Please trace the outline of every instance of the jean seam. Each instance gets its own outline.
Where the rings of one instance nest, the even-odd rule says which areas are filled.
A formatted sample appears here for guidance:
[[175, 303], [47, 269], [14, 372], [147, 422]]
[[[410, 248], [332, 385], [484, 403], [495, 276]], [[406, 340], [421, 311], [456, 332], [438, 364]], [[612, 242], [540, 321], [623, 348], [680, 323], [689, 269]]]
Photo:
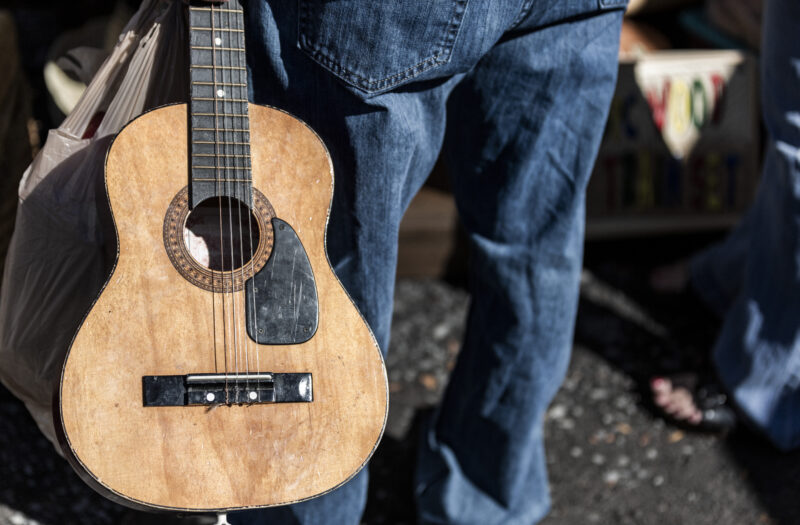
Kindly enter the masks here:
[[533, 4], [533, 0], [524, 0], [523, 4], [518, 15], [512, 23], [509, 28], [509, 30], [516, 28], [529, 14]]
[[371, 80], [342, 65], [319, 45], [312, 43], [306, 36], [303, 29], [307, 22], [307, 9], [300, 8], [298, 28], [298, 41], [299, 47], [318, 63], [346, 82], [366, 91], [378, 91], [390, 88], [408, 79], [421, 74], [437, 66], [448, 62], [451, 56], [467, 4], [468, 0], [454, 0], [455, 9], [452, 16], [448, 22], [443, 38], [435, 48], [433, 55], [399, 72], [379, 79]]

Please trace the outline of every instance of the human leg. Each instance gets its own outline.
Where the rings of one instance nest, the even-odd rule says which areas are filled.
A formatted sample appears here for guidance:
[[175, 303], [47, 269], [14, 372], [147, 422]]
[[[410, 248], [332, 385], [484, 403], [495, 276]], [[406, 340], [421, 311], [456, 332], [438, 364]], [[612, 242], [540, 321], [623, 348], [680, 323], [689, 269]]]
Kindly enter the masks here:
[[[338, 277], [369, 323], [383, 352], [388, 346], [397, 250], [397, 232], [403, 212], [433, 166], [444, 134], [445, 106], [451, 74], [420, 88], [374, 93], [349, 85], [348, 58], [374, 54], [385, 38], [390, 38], [395, 27], [372, 27], [372, 34], [364, 29], [376, 20], [370, 10], [396, 9], [399, 4], [385, 5], [360, 0], [329, 5], [315, 2], [249, 2], [247, 6], [248, 28], [248, 53], [254, 102], [282, 108], [308, 123], [320, 136], [330, 151], [334, 169], [334, 194], [327, 241], [329, 257]], [[229, 521], [236, 525], [320, 524], [343, 525], [358, 523], [366, 503], [367, 473], [366, 468], [353, 479], [324, 496], [290, 506], [232, 514]], [[423, 22], [443, 31], [435, 36], [437, 44], [458, 16], [458, 2], [451, 2], [454, 8], [432, 12]], [[383, 53], [400, 53], [405, 45], [419, 45], [425, 39], [408, 39], [395, 46], [383, 45]], [[307, 52], [318, 43], [327, 54], [319, 64]], [[346, 36], [336, 42], [323, 46], [328, 31], [339, 32]], [[318, 38], [302, 51], [297, 46], [304, 36]], [[364, 37], [353, 50], [346, 37], [357, 34]], [[404, 58], [387, 56], [386, 61], [374, 60], [375, 72], [385, 63]], [[333, 53], [342, 69], [332, 73]], [[423, 11], [416, 2], [404, 2], [416, 12]], [[366, 60], [357, 60], [355, 67], [362, 67]]]
[[696, 280], [711, 286], [700, 290], [703, 296], [722, 298], [718, 303], [726, 312], [721, 332], [713, 348], [713, 360], [717, 374], [737, 407], [750, 423], [766, 435], [779, 449], [790, 449], [800, 445], [800, 424], [796, 407], [800, 405], [800, 333], [797, 326], [800, 306], [800, 222], [800, 89], [800, 40], [790, 37], [800, 24], [800, 5], [790, 0], [774, 0], [767, 4], [764, 20], [762, 55], [762, 106], [769, 139], [759, 192], [753, 207], [734, 239], [735, 248], [721, 254], [733, 256], [719, 269], [720, 258], [712, 256], [696, 265], [708, 270], [706, 274], [726, 275], [726, 268], [740, 268], [731, 273], [733, 283], [713, 278]]
[[[543, 414], [565, 374], [570, 353], [582, 256], [585, 187], [594, 162], [616, 78], [618, 41], [622, 12], [595, 12], [597, 3], [568, 20], [555, 20], [536, 28], [521, 26], [500, 41], [454, 91], [448, 105], [448, 126], [445, 148], [458, 208], [469, 237], [471, 250], [470, 287], [472, 301], [464, 344], [441, 406], [422, 438], [416, 486], [420, 523], [531, 524], [545, 516], [549, 503], [542, 433]], [[536, 9], [542, 5], [535, 5], [527, 22], [536, 26]]]

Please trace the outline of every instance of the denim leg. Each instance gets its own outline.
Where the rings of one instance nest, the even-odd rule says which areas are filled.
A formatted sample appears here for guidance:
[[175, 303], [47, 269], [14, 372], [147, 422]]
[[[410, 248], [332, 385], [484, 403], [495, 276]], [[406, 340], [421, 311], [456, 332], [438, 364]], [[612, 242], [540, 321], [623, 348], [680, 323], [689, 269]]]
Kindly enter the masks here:
[[416, 486], [420, 523], [435, 523], [528, 525], [541, 519], [550, 508], [542, 431], [543, 414], [566, 373], [571, 348], [582, 256], [585, 188], [593, 165], [616, 80], [618, 43], [622, 12], [614, 11], [578, 18], [507, 38], [494, 47], [453, 92], [448, 104], [448, 128], [444, 146], [459, 212], [471, 242], [470, 288], [472, 299], [465, 340], [439, 411], [422, 436]]
[[[385, 93], [369, 97], [348, 87], [328, 71], [316, 64], [298, 48], [298, 3], [276, 0], [247, 2], [247, 42], [252, 97], [255, 102], [281, 108], [303, 120], [320, 135], [332, 158], [335, 181], [332, 208], [327, 234], [328, 253], [336, 274], [370, 325], [383, 352], [388, 348], [396, 265], [398, 227], [404, 211], [430, 171], [438, 155], [445, 129], [445, 100], [455, 79], [442, 81], [427, 89]], [[356, 477], [337, 489], [320, 497], [290, 506], [234, 513], [229, 518], [233, 525], [352, 525], [359, 523], [366, 501], [368, 472], [365, 468]]]
[[756, 214], [755, 210], [750, 210], [724, 240], [715, 244], [694, 256], [690, 262], [690, 282], [692, 287], [709, 307], [721, 318], [725, 316], [739, 294], [743, 283], [750, 241], [752, 217]]
[[800, 24], [800, 4], [793, 0], [771, 0], [767, 5], [764, 21], [762, 56], [762, 104], [769, 140], [760, 189], [750, 220], [750, 235], [742, 290], [725, 319], [713, 356], [721, 379], [750, 420], [778, 447], [786, 450], [800, 446], [800, 314], [800, 88], [800, 40], [794, 36]]

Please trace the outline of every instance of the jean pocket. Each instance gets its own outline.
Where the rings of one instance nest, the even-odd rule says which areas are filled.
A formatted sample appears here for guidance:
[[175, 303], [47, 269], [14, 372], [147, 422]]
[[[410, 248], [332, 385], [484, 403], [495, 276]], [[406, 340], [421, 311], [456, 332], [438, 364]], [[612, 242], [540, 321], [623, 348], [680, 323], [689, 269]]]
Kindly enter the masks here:
[[440, 66], [449, 62], [466, 7], [467, 0], [394, 0], [386, 2], [371, 0], [299, 0], [298, 46], [312, 59], [345, 82], [370, 95], [388, 90], [419, 77]]

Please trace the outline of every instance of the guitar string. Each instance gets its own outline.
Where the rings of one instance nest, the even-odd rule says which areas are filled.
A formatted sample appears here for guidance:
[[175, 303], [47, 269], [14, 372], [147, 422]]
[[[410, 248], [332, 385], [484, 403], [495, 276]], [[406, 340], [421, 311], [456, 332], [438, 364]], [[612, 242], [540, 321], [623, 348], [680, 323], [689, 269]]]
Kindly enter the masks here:
[[[256, 308], [256, 298], [257, 290], [255, 280], [255, 273], [254, 250], [252, 228], [252, 213], [248, 213], [248, 230], [250, 251], [249, 255], [251, 268], [253, 269], [252, 281], [252, 303], [253, 325], [253, 334], [254, 338], [258, 336], [258, 318]], [[251, 146], [248, 145], [246, 150], [244, 160], [248, 175], [251, 181], [246, 187], [249, 193], [251, 209], [254, 209], [255, 203], [254, 198], [251, 153]], [[237, 71], [239, 75], [239, 80], [241, 84], [247, 84], [246, 53], [243, 51], [237, 55]], [[242, 10], [241, 16], [237, 18], [237, 33], [241, 39], [240, 45], [243, 49], [247, 46], [244, 34], [244, 14]], [[261, 373], [258, 342], [254, 343], [256, 364], [255, 373]], [[245, 111], [240, 112], [244, 115], [247, 115], [247, 128], [250, 129], [249, 120], [249, 107], [245, 106]], [[260, 391], [258, 394], [258, 401], [260, 401]], [[262, 240], [259, 235], [259, 242]], [[251, 133], [247, 134], [252, 137]]]
[[[219, 373], [219, 367], [217, 339], [217, 316], [216, 301], [217, 303], [216, 293], [217, 279], [212, 269], [211, 271], [211, 288], [212, 318], [212, 331], [214, 362], [214, 367], [215, 373]], [[193, 86], [192, 78], [195, 74], [196, 69], [192, 68], [190, 72], [190, 86]], [[190, 10], [190, 33], [193, 32], [197, 33], [197, 31], [191, 23], [192, 18]], [[209, 256], [209, 266], [211, 266], [211, 247], [209, 242], [207, 248]], [[191, 121], [193, 122], [194, 113], [193, 108], [197, 107], [195, 102], [193, 102], [190, 109], [193, 113]], [[211, 30], [210, 32], [213, 39], [214, 34], [213, 23], [212, 19]], [[197, 156], [193, 154], [190, 158], [191, 165], [194, 165], [194, 157]], [[210, 114], [214, 119], [213, 113], [209, 114], [207, 113], [201, 116], [207, 117]], [[192, 95], [193, 87], [190, 87], [190, 96]], [[193, 149], [198, 146], [192, 145]], [[227, 363], [226, 358], [223, 362]]]
[[[223, 321], [223, 346], [225, 358], [225, 402], [229, 404], [229, 369], [228, 358], [227, 317], [225, 296], [224, 247], [222, 201], [222, 180], [224, 176], [220, 178], [219, 155], [219, 132], [217, 124], [219, 116], [218, 97], [214, 96], [214, 114], [215, 124], [214, 128], [215, 138], [214, 144], [215, 158], [215, 170], [218, 201], [220, 256], [220, 267], [219, 271]], [[217, 89], [215, 35], [216, 31], [215, 26], [214, 5], [210, 6], [212, 53], [212, 78], [214, 94], [216, 96]], [[214, 289], [212, 279], [212, 290]]]
[[[241, 208], [239, 214], [240, 237], [242, 242], [240, 246], [241, 268], [241, 277], [243, 285], [243, 305], [245, 352], [245, 361], [248, 375], [249, 373], [251, 341], [247, 333], [248, 322], [247, 311], [247, 292], [245, 275], [244, 240], [242, 233]], [[244, 184], [244, 188], [240, 188], [243, 195], [250, 198], [245, 203], [245, 212], [248, 218], [249, 266], [254, 269], [251, 224], [252, 209], [254, 204], [252, 196], [252, 172], [248, 169], [244, 169], [245, 178], [250, 180]], [[248, 144], [238, 146], [241, 154], [237, 159], [245, 159], [245, 154], [249, 155], [249, 145], [250, 140], [248, 102], [238, 103], [241, 107], [239, 114], [244, 116], [239, 117], [242, 121], [241, 128], [246, 130], [247, 138], [243, 138], [242, 142]], [[244, 53], [245, 43], [243, 31], [235, 31], [236, 39], [236, 66], [241, 66], [241, 60]], [[242, 92], [239, 98], [247, 100], [249, 98], [246, 89], [246, 78], [242, 78], [241, 70], [236, 70], [238, 89]], [[234, 17], [236, 29], [242, 29], [244, 12], [240, 2], [236, 0], [238, 11]], [[232, 78], [234, 70], [230, 69]], [[233, 58], [230, 65], [233, 66]], [[248, 398], [251, 402], [255, 400]]]
[[[244, 238], [242, 230], [242, 199], [236, 198], [237, 203], [240, 276], [243, 287], [242, 296], [245, 300], [241, 307], [242, 313], [241, 317], [245, 323], [241, 336], [243, 342], [245, 383], [245, 392], [248, 402], [250, 401], [249, 368], [249, 351], [250, 343], [246, 331], [246, 324], [247, 320], [246, 309], [245, 269], [244, 252]], [[229, 40], [228, 44], [229, 66], [233, 66], [234, 49], [243, 48], [243, 43], [239, 42], [240, 36], [235, 33], [236, 37], [235, 47], [230, 32], [227, 36]], [[237, 20], [240, 15], [238, 1], [233, 0], [233, 9], [227, 13], [228, 28], [233, 28], [233, 19]], [[240, 82], [234, 82], [233, 71], [228, 69], [229, 85], [241, 90], [241, 79], [236, 79]], [[237, 149], [241, 150], [245, 147], [241, 145], [232, 145], [233, 153], [231, 162], [236, 165], [236, 159], [241, 158], [237, 156]], [[231, 117], [231, 122], [235, 129], [234, 119], [238, 118], [243, 120], [242, 124], [237, 127], [240, 131], [246, 129], [243, 117]], [[240, 183], [234, 188], [237, 195], [242, 196], [245, 192]], [[249, 137], [245, 138], [246, 131], [241, 131], [242, 137], [241, 143], [249, 142]], [[246, 94], [239, 94], [236, 98], [246, 99]], [[234, 15], [230, 14], [233, 10], [238, 12]], [[232, 114], [236, 113], [235, 108], [232, 107]], [[251, 179], [246, 172], [245, 179]], [[246, 114], [243, 109], [238, 114]], [[247, 102], [239, 102], [238, 105], [243, 105]], [[242, 51], [236, 51], [237, 56]]]
[[[233, 216], [232, 210], [234, 197], [236, 193], [233, 177], [236, 171], [230, 168], [231, 176], [226, 178], [228, 206], [228, 217], [230, 260], [230, 293], [232, 316], [232, 325], [233, 343], [235, 354], [235, 366], [236, 370], [235, 381], [235, 402], [239, 401], [240, 386], [241, 352], [241, 346], [239, 330], [237, 319], [237, 305], [235, 287], [235, 262]], [[229, 92], [222, 90], [223, 123], [222, 124], [224, 138], [228, 132], [235, 133], [234, 129], [226, 130], [225, 112], [229, 101], [233, 104], [234, 98]], [[223, 62], [226, 55], [223, 47], [220, 58]], [[224, 157], [224, 164], [227, 171], [228, 168], [228, 157]], [[224, 152], [227, 153], [228, 141], [225, 139]], [[229, 12], [226, 16], [226, 21], [230, 23]], [[223, 82], [225, 82], [225, 69], [222, 73]], [[222, 13], [220, 13], [220, 25], [222, 25]], [[227, 56], [230, 60], [230, 51]], [[219, 90], [216, 95], [219, 97]], [[227, 66], [233, 65], [229, 63]]]

